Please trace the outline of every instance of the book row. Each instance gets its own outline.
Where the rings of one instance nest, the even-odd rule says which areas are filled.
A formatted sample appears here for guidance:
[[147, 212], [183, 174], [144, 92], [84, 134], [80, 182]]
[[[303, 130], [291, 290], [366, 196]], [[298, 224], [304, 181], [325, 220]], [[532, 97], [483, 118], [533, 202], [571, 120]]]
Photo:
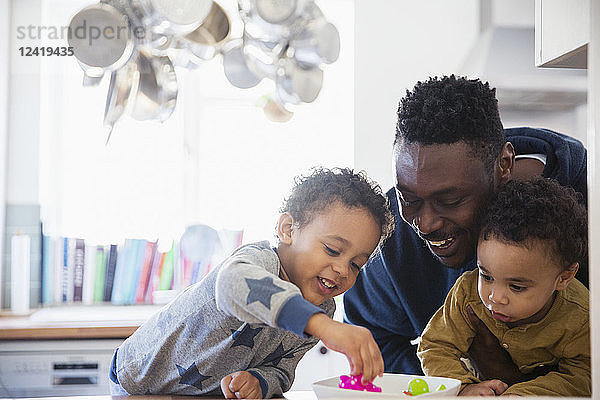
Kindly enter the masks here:
[[[89, 304], [105, 302], [116, 304], [133, 304], [154, 303], [153, 294], [159, 290], [177, 289], [176, 270], [189, 262], [181, 260], [177, 243], [173, 242], [168, 251], [158, 251], [158, 241], [153, 242], [142, 239], [126, 239], [123, 244], [97, 245], [88, 245], [84, 239], [70, 238], [51, 238], [43, 235], [42, 244], [42, 303], [46, 305], [70, 303], [78, 303]], [[196, 273], [195, 281], [190, 280], [179, 283], [186, 286], [202, 278]]]

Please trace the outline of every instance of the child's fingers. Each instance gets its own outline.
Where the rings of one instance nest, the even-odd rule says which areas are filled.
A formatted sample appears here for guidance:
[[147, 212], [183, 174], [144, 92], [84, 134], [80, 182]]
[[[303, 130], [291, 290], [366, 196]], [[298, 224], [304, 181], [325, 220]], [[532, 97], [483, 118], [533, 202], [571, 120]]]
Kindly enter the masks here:
[[363, 356], [364, 361], [365, 359], [363, 370], [363, 384], [371, 382], [375, 377], [383, 375], [384, 365], [383, 360], [379, 348], [374, 341], [368, 344], [370, 345], [364, 347]]
[[229, 385], [229, 389], [234, 392], [237, 398], [261, 398], [262, 394], [258, 380], [254, 376], [247, 372], [243, 372], [234, 375]]
[[499, 395], [503, 393], [508, 387], [508, 385], [500, 380], [495, 379], [493, 380], [488, 381], [488, 387], [489, 387], [493, 390], [495, 395]]
[[350, 354], [346, 354], [346, 356], [349, 362], [350, 366], [350, 374], [353, 375], [357, 375], [361, 373], [362, 373], [362, 361], [359, 356], [358, 358], [356, 355]]
[[239, 373], [240, 372], [232, 374], [232, 378], [230, 382], [229, 383], [229, 390], [232, 392], [239, 392], [241, 388], [245, 382], [245, 374]]
[[248, 373], [235, 376], [230, 384], [230, 389], [234, 388], [235, 395], [239, 398], [253, 399], [258, 398], [262, 398], [262, 392], [259, 385], [258, 381], [255, 377]]
[[232, 379], [232, 375], [228, 375], [221, 380], [220, 384], [222, 392], [225, 398], [229, 399], [234, 398], [236, 398], [235, 393], [233, 392], [229, 389], [229, 385]]

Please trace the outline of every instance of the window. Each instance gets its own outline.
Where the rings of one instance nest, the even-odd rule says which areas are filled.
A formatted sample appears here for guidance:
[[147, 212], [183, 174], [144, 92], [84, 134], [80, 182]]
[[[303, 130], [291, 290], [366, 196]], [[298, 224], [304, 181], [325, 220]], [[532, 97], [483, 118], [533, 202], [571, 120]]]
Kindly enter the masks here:
[[[83, 87], [81, 70], [74, 57], [45, 57], [41, 60], [40, 201], [46, 235], [81, 237], [93, 243], [105, 244], [135, 237], [164, 242], [179, 238], [188, 224], [203, 223], [218, 229], [244, 229], [244, 242], [272, 239], [278, 208], [293, 182], [293, 177], [316, 165], [330, 166], [353, 166], [354, 109], [353, 38], [354, 3], [350, 0], [326, 0], [318, 3], [328, 20], [339, 29], [342, 44], [339, 59], [324, 68], [323, 89], [315, 102], [294, 107], [295, 115], [285, 124], [270, 122], [256, 104], [275, 88], [266, 80], [253, 89], [238, 89], [227, 83], [219, 56], [194, 70], [176, 68], [179, 89], [177, 109], [165, 123], [141, 122], [125, 116], [116, 124], [110, 140], [105, 146], [107, 133], [102, 126], [104, 106], [109, 80], [107, 75], [98, 87]], [[42, 25], [51, 26], [68, 26], [70, 17], [90, 2], [43, 0]], [[240, 28], [236, 1], [219, 1], [232, 20], [234, 38]]]

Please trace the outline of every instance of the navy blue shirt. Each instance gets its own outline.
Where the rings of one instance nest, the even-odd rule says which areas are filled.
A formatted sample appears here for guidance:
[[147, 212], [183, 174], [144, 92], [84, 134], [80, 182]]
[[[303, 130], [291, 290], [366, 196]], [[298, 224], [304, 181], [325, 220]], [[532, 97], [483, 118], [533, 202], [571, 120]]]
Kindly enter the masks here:
[[[430, 251], [424, 242], [400, 216], [395, 189], [393, 188], [386, 193], [396, 220], [395, 231], [379, 250], [378, 254], [361, 271], [354, 286], [344, 294], [344, 318], [346, 322], [367, 327], [380, 347], [387, 372], [414, 374], [423, 373], [416, 355], [416, 345], [410, 342], [420, 336], [429, 320], [443, 303], [447, 294], [458, 277], [464, 272], [476, 268], [475, 258], [458, 269], [450, 268], [441, 263]], [[508, 140], [514, 145], [516, 154], [546, 154], [546, 164], [542, 176], [553, 178], [563, 185], [572, 187], [583, 195], [582, 202], [587, 204], [587, 184], [586, 151], [581, 142], [569, 137], [546, 129], [524, 128], [504, 129]], [[587, 286], [587, 268], [582, 266], [577, 278]]]

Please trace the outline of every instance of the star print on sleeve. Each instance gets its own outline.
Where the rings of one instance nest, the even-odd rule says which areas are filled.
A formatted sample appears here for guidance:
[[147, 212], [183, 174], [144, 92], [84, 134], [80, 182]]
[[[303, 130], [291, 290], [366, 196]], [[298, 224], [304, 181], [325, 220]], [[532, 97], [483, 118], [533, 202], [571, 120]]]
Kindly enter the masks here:
[[211, 378], [211, 376], [205, 376], [200, 373], [196, 366], [194, 362], [186, 369], [177, 364], [176, 365], [177, 369], [178, 367], [179, 375], [182, 377], [178, 383], [193, 386], [203, 391], [202, 382], [205, 380]]
[[284, 291], [284, 289], [275, 285], [272, 277], [265, 277], [261, 279], [257, 279], [245, 278], [246, 282], [250, 290], [247, 297], [247, 305], [257, 301], [261, 303], [269, 310], [270, 310], [271, 297], [276, 293]]
[[284, 350], [283, 345], [281, 342], [274, 352], [269, 355], [264, 359], [263, 364], [266, 365], [277, 366], [282, 359], [285, 358], [292, 358], [294, 357], [293, 352], [288, 354], [286, 350]]
[[234, 339], [234, 343], [231, 346], [232, 348], [238, 346], [244, 346], [248, 347], [252, 349], [254, 346], [254, 339], [257, 334], [263, 329], [261, 327], [254, 329], [247, 325], [240, 331], [236, 330], [232, 330], [232, 338]]

